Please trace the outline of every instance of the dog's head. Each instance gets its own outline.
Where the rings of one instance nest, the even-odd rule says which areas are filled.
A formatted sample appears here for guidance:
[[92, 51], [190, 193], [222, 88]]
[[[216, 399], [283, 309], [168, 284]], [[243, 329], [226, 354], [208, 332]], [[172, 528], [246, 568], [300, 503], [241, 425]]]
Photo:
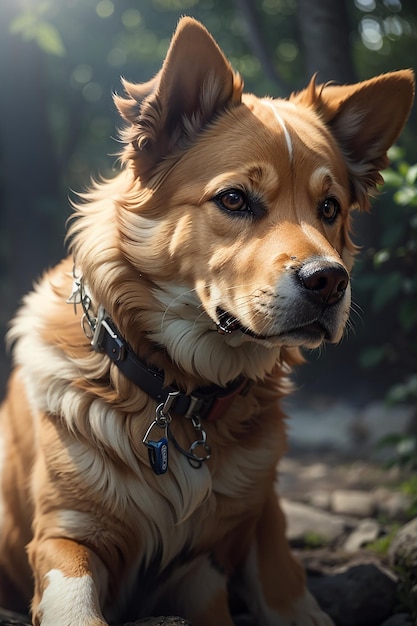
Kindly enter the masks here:
[[[281, 347], [306, 346], [314, 349], [324, 341], [339, 342], [350, 312], [350, 272], [355, 249], [350, 238], [350, 211], [355, 207], [365, 209], [381, 178], [379, 171], [387, 165], [386, 152], [400, 133], [412, 104], [414, 80], [411, 70], [395, 72], [350, 86], [316, 85], [314, 78], [307, 89], [285, 100], [261, 99], [242, 92], [242, 82], [205, 28], [190, 18], [182, 19], [160, 72], [148, 83], [137, 85], [124, 81], [125, 97], [115, 96], [116, 105], [128, 124], [123, 130], [126, 191], [115, 190], [117, 213], [117, 243], [122, 255], [149, 286], [158, 305], [145, 323], [148, 337], [168, 350], [170, 357], [184, 368], [213, 380], [213, 354], [228, 363], [217, 377], [221, 383], [244, 370], [253, 377], [272, 366]], [[119, 286], [117, 310], [106, 302], [116, 319], [123, 305], [132, 304], [132, 280], [127, 293]], [[140, 297], [134, 306], [143, 307]]]

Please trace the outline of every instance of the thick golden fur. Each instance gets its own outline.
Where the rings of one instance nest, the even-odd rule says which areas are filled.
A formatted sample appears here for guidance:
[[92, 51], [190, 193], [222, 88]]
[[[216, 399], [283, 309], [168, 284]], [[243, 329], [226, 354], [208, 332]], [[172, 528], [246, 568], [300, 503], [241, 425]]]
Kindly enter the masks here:
[[[228, 579], [233, 579], [259, 626], [324, 626], [332, 624], [306, 590], [303, 573], [285, 541], [285, 522], [275, 490], [276, 466], [286, 447], [285, 424], [279, 401], [290, 389], [288, 374], [301, 359], [299, 349], [341, 340], [350, 310], [349, 274], [355, 250], [349, 235], [351, 208], [366, 208], [386, 163], [386, 151], [400, 133], [413, 99], [413, 72], [403, 70], [351, 86], [316, 86], [314, 79], [306, 90], [285, 100], [260, 99], [242, 92], [242, 83], [204, 27], [186, 17], [180, 23], [160, 73], [144, 86], [124, 82], [126, 96], [114, 98], [124, 119], [122, 169], [113, 181], [96, 183], [77, 208], [69, 231], [71, 256], [45, 274], [18, 312], [8, 338], [14, 345], [15, 368], [1, 415], [0, 604], [24, 611], [32, 602], [33, 624], [45, 626], [103, 626], [109, 622], [166, 612], [181, 614], [198, 626], [233, 626], [228, 600]], [[82, 278], [94, 313], [101, 304], [136, 354], [150, 365], [164, 370], [166, 382], [187, 392], [213, 383], [224, 386], [241, 375], [253, 382], [247, 394], [237, 396], [225, 415], [203, 424], [213, 455], [198, 469], [191, 467], [184, 455], [171, 446], [168, 472], [160, 477], [152, 472], [142, 436], [155, 418], [156, 403], [123, 375], [104, 353], [94, 351], [81, 326], [81, 304], [68, 304], [74, 275]], [[174, 414], [170, 430], [185, 450], [196, 437], [191, 421]], [[227, 311], [239, 323], [228, 333], [217, 332], [223, 313]], [[338, 276], [335, 288], [327, 288], [327, 269]]]

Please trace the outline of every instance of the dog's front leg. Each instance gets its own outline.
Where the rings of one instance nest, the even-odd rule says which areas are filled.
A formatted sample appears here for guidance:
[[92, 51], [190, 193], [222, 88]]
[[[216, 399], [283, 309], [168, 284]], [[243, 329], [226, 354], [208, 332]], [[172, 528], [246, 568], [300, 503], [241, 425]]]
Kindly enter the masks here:
[[327, 615], [322, 612], [316, 601], [307, 590], [303, 568], [292, 554], [285, 535], [286, 525], [284, 515], [279, 506], [276, 494], [272, 492], [266, 504], [257, 526], [255, 539], [250, 549], [245, 565], [244, 574], [250, 606], [251, 612], [256, 619], [256, 623], [265, 626], [332, 626], [333, 622]]
[[100, 596], [105, 593], [107, 585], [107, 574], [103, 564], [93, 552], [84, 546], [67, 539], [46, 539], [42, 541], [33, 540], [29, 547], [29, 556], [35, 579], [35, 591], [32, 607], [32, 621], [34, 626], [106, 626], [100, 607]]
[[158, 593], [157, 604], [164, 606], [165, 612], [183, 615], [195, 626], [234, 626], [228, 603], [227, 577], [217, 566], [207, 554], [203, 554], [177, 568]]

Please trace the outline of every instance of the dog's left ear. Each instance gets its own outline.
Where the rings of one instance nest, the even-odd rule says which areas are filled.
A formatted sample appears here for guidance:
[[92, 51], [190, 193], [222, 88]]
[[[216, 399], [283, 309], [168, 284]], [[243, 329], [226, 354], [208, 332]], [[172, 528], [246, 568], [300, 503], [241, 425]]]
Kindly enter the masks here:
[[114, 96], [115, 103], [120, 113], [130, 125], [122, 131], [122, 138], [127, 145], [124, 155], [124, 159], [134, 159], [139, 171], [144, 171], [153, 166], [165, 156], [191, 139], [221, 112], [241, 102], [243, 84], [208, 31], [196, 20], [187, 17], [181, 19], [171, 43], [161, 70], [150, 82], [138, 85], [123, 81], [127, 97]]
[[397, 139], [407, 119], [413, 102], [415, 81], [413, 70], [402, 70], [385, 74], [369, 80], [352, 85], [337, 86], [332, 84], [316, 86], [314, 77], [306, 90], [292, 96], [291, 101], [309, 106], [314, 109], [328, 126], [340, 147], [350, 172], [354, 197], [351, 199], [363, 209], [369, 208], [369, 197], [383, 180], [379, 172], [388, 165], [387, 150]]

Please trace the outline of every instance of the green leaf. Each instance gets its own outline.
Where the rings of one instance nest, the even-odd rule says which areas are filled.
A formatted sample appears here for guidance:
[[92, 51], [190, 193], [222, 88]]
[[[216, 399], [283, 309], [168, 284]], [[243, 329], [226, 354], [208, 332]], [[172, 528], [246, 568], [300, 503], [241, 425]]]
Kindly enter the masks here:
[[404, 436], [403, 434], [393, 433], [389, 433], [378, 440], [376, 446], [377, 449], [383, 449], [383, 448], [396, 446], [403, 440]]
[[385, 184], [391, 186], [395, 187], [399, 187], [403, 182], [403, 177], [392, 169], [387, 169], [382, 172], [383, 179]]
[[403, 161], [402, 161], [397, 164], [397, 166], [398, 172], [404, 177], [405, 177], [409, 168], [409, 164]]
[[413, 164], [415, 165], [410, 166], [406, 175], [406, 180], [409, 185], [414, 185], [416, 181], [417, 177], [417, 164]]
[[383, 249], [376, 252], [373, 259], [374, 263], [375, 266], [378, 267], [389, 260], [391, 255], [389, 250], [387, 249]]
[[388, 152], [388, 156], [391, 162], [392, 161], [397, 161], [404, 157], [404, 149], [398, 146], [398, 145], [394, 145], [389, 148]]
[[40, 22], [37, 27], [36, 40], [41, 49], [46, 53], [58, 56], [65, 56], [65, 48], [61, 37], [57, 29], [53, 25], [48, 22]]
[[413, 204], [417, 201], [417, 189], [413, 187], [409, 186], [405, 186], [400, 189], [394, 194], [394, 201], [398, 204], [403, 206]]
[[[400, 383], [391, 387], [387, 395], [387, 399], [390, 404], [395, 404], [417, 398], [417, 375], [413, 375], [408, 378], [404, 383]], [[401, 435], [404, 437], [407, 435]]]
[[25, 40], [33, 39], [35, 35], [37, 27], [37, 19], [34, 13], [26, 12], [19, 15], [10, 23], [9, 30], [10, 34], [20, 34]]

